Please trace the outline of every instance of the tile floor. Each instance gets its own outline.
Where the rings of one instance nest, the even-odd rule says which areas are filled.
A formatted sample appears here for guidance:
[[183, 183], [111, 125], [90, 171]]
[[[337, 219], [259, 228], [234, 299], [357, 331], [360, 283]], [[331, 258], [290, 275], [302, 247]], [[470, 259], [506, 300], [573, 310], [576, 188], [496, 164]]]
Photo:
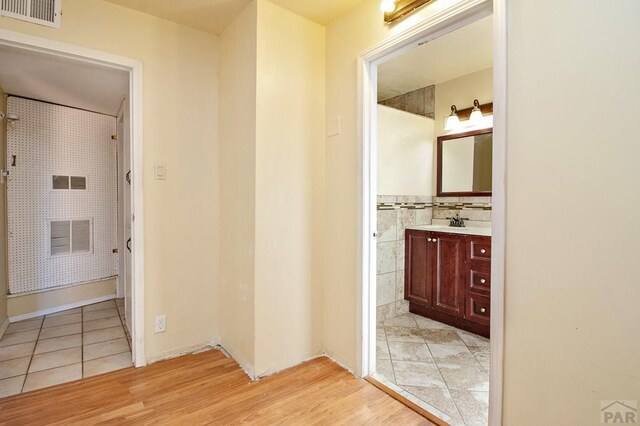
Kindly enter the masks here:
[[410, 400], [446, 421], [453, 426], [462, 425], [486, 425], [488, 420], [489, 361], [490, 355], [489, 340], [484, 338], [420, 316], [409, 313], [394, 317], [378, 324], [377, 331], [377, 371], [374, 377]]
[[0, 342], [0, 398], [71, 381], [131, 366], [132, 362], [130, 345], [124, 326], [124, 310], [123, 299], [117, 299], [10, 324]]

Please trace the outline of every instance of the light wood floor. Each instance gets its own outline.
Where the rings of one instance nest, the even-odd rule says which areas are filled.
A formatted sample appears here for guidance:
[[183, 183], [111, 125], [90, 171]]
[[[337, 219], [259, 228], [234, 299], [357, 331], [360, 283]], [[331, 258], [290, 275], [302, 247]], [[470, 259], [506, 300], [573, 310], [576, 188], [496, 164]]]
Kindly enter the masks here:
[[279, 424], [294, 425], [304, 424], [395, 425], [433, 425], [422, 417], [365, 381], [357, 379], [327, 358], [320, 358], [252, 383], [235, 362], [218, 351], [209, 351], [154, 364], [140, 369], [129, 368], [99, 376], [7, 398], [0, 400], [0, 424], [94, 424], [99, 423], [122, 424], [232, 424], [245, 423], [271, 425]]

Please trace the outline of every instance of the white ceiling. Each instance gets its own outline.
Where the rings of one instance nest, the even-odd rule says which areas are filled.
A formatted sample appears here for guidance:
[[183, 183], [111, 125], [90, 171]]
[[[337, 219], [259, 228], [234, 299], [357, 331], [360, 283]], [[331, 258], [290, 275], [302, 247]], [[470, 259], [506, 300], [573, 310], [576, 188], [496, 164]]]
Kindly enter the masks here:
[[123, 99], [128, 93], [129, 77], [127, 72], [104, 67], [56, 57], [49, 55], [0, 45], [0, 86], [8, 94], [40, 100], [115, 116]]
[[414, 49], [405, 54], [380, 65], [378, 69], [378, 99], [383, 100], [431, 85], [454, 79], [471, 73], [492, 67], [493, 62], [492, 25], [492, 17], [490, 16], [478, 21]]
[[[111, 3], [119, 5], [207, 32], [218, 35], [229, 25], [252, 0], [105, 0]], [[305, 17], [323, 25], [344, 14], [365, 0], [270, 0], [273, 2], [297, 14]]]

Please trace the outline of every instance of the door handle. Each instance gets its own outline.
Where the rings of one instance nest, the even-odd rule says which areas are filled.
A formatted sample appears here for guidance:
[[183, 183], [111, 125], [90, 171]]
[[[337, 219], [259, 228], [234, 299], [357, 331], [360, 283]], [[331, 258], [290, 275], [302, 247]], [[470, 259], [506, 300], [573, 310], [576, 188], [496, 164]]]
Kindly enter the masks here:
[[131, 184], [131, 171], [128, 171], [125, 177], [126, 181], [130, 184]]
[[126, 247], [130, 253], [132, 252], [131, 247], [131, 238], [129, 238], [126, 243]]

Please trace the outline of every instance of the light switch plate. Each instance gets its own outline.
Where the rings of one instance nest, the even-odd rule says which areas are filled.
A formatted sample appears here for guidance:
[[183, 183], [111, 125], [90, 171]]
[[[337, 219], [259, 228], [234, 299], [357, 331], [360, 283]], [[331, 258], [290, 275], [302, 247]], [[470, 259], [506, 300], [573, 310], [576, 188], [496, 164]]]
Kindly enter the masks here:
[[160, 163], [162, 164], [155, 164], [154, 170], [155, 180], [166, 180], [167, 178], [167, 169], [166, 164]]
[[332, 136], [337, 136], [341, 134], [341, 116], [330, 118], [327, 124], [327, 136], [331, 137]]

